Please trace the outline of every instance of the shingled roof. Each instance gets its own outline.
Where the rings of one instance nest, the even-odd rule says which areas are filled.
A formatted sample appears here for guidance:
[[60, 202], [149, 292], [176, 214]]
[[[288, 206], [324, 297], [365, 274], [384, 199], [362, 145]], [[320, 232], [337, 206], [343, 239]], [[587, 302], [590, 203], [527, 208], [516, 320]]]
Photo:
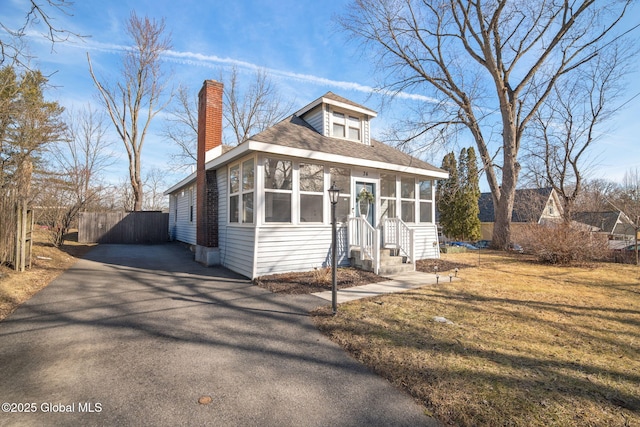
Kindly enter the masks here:
[[291, 116], [277, 124], [253, 136], [250, 140], [258, 142], [273, 144], [291, 148], [308, 150], [330, 154], [335, 154], [349, 158], [356, 158], [403, 166], [418, 168], [436, 172], [447, 172], [428, 163], [411, 156], [399, 150], [374, 139], [371, 140], [371, 145], [366, 145], [359, 142], [323, 136], [304, 120], [296, 116]]
[[[511, 222], [529, 222], [533, 220], [537, 221], [541, 216], [552, 191], [551, 187], [537, 189], [524, 189], [516, 190], [514, 198], [514, 205]], [[495, 212], [491, 193], [482, 193], [478, 201], [479, 207], [479, 218], [481, 222], [495, 222]]]

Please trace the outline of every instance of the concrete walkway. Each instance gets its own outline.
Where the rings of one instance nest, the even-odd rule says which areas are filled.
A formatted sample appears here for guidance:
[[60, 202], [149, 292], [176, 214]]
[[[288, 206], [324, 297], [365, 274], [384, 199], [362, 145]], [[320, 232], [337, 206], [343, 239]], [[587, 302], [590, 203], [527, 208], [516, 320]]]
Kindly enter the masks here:
[[28, 425], [89, 426], [107, 425], [134, 426], [437, 426], [410, 397], [367, 369], [318, 332], [307, 312], [327, 302], [312, 295], [296, 296], [273, 294], [226, 270], [203, 267], [192, 261], [193, 255], [178, 244], [150, 246], [100, 245], [0, 324], [0, 403], [8, 403], [0, 414], [0, 426]]
[[[391, 276], [389, 280], [376, 283], [343, 289], [337, 291], [337, 302], [341, 303], [368, 297], [377, 296], [390, 293], [400, 292], [428, 285], [435, 285], [438, 280], [441, 284], [444, 281], [448, 282], [451, 278], [447, 275], [440, 275], [439, 280], [436, 276], [436, 274], [414, 271]], [[324, 291], [312, 294], [328, 301], [332, 300], [332, 291]], [[458, 280], [454, 276], [451, 280]]]

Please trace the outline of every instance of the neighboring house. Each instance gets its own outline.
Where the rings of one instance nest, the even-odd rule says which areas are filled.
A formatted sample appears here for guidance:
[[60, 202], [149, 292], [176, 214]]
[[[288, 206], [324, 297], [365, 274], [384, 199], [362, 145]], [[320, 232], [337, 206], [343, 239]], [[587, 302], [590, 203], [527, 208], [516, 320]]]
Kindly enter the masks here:
[[588, 225], [595, 232], [606, 234], [609, 240], [609, 245], [611, 249], [620, 249], [634, 242], [635, 240], [635, 227], [632, 221], [623, 213], [619, 211], [602, 211], [598, 212], [578, 212], [573, 215], [573, 221]]
[[[403, 262], [414, 264], [416, 260], [439, 257], [436, 225], [434, 221], [434, 182], [446, 178], [448, 173], [371, 138], [371, 120], [376, 117], [376, 112], [329, 92], [277, 124], [231, 149], [222, 146], [222, 83], [206, 80], [199, 96], [198, 159], [197, 171], [166, 191], [170, 196], [170, 233], [172, 238], [195, 246], [196, 260], [206, 265], [221, 265], [250, 278], [276, 273], [310, 270], [331, 264], [331, 207], [328, 191], [333, 182], [341, 190], [336, 208], [338, 227], [338, 265], [348, 265], [350, 256], [368, 258], [372, 270], [379, 271], [385, 247], [394, 249], [393, 255], [400, 255]], [[364, 189], [373, 194], [373, 201], [358, 203], [358, 196]]]
[[[514, 205], [511, 219], [512, 223], [511, 227], [512, 233], [517, 232], [518, 227], [527, 223], [536, 223], [541, 224], [560, 221], [562, 217], [562, 209], [561, 204], [556, 192], [551, 187], [538, 189], [524, 189], [516, 190], [514, 200]], [[495, 214], [492, 195], [489, 191], [489, 193], [482, 193], [479, 199], [479, 216], [481, 223], [481, 239], [492, 240], [493, 228], [495, 221]]]

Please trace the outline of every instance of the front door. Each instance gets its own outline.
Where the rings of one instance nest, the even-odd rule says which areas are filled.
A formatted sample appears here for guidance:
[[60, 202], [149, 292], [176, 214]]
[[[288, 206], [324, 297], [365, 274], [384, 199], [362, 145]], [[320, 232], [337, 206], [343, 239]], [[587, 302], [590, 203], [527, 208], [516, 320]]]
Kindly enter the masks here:
[[364, 215], [367, 220], [372, 227], [375, 227], [375, 201], [373, 201], [367, 200], [367, 198], [363, 196], [365, 191], [373, 195], [374, 199], [375, 200], [375, 184], [367, 182], [356, 182], [356, 198], [355, 212], [358, 217]]

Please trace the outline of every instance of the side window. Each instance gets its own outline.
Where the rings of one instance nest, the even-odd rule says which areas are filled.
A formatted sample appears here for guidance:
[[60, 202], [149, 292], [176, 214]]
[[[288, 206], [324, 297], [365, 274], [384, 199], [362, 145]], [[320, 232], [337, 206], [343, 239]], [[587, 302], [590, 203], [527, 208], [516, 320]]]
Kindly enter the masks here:
[[351, 207], [350, 184], [351, 173], [350, 169], [337, 167], [330, 167], [330, 184], [336, 183], [336, 187], [340, 189], [339, 198], [336, 208], [336, 218], [337, 222], [346, 222], [349, 216]]
[[402, 221], [409, 223], [415, 222], [415, 178], [411, 177], [401, 177], [401, 217]]
[[423, 180], [419, 182], [420, 200], [420, 223], [429, 223], [433, 222], [432, 215], [433, 191], [433, 184], [431, 180]]
[[396, 175], [384, 174], [381, 177], [381, 189], [380, 193], [381, 205], [381, 218], [397, 218], [396, 205]]
[[229, 222], [236, 223], [254, 223], [254, 211], [253, 207], [254, 201], [255, 171], [254, 159], [249, 159], [240, 164], [233, 165], [230, 169], [229, 176]]
[[300, 222], [323, 222], [324, 175], [324, 166], [320, 165], [304, 163], [300, 163], [299, 169], [300, 199]]
[[265, 215], [265, 222], [291, 222], [292, 198], [292, 162], [287, 160], [283, 160], [271, 158], [266, 158], [264, 165], [264, 181], [265, 203], [264, 207]]

